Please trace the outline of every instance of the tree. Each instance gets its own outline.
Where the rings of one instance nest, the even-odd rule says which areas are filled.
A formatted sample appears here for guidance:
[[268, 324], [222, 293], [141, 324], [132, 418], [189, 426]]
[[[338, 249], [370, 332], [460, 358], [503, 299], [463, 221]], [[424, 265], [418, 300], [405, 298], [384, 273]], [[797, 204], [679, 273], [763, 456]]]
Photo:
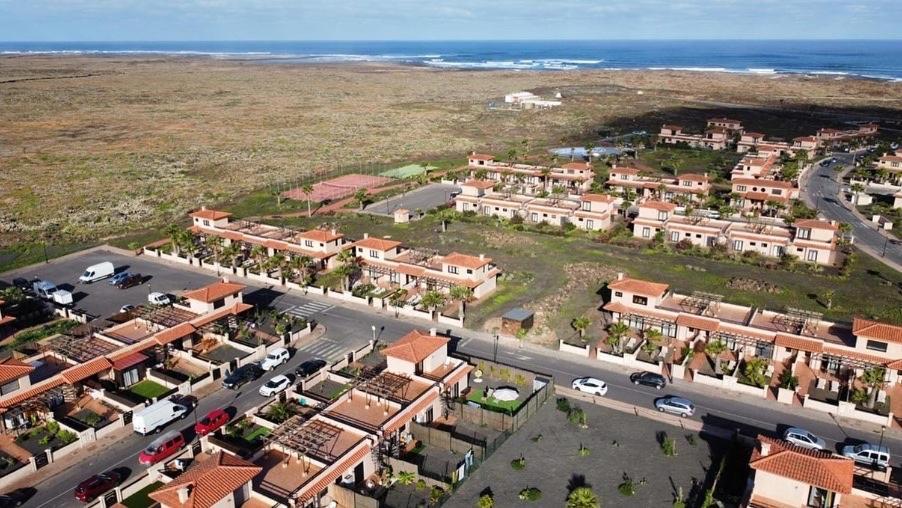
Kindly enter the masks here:
[[268, 252], [263, 246], [259, 245], [254, 245], [251, 249], [250, 253], [250, 257], [254, 260], [255, 268], [262, 273], [265, 260], [268, 256]]
[[449, 295], [452, 300], [460, 303], [460, 318], [462, 322], [464, 320], [466, 303], [468, 303], [472, 297], [472, 291], [469, 287], [458, 285], [450, 287]]
[[568, 496], [566, 502], [566, 508], [600, 508], [600, 504], [597, 496], [591, 488], [587, 487], [579, 487], [572, 490]]
[[398, 317], [400, 308], [403, 307], [407, 299], [408, 291], [405, 289], [401, 289], [391, 294], [388, 299], [389, 305], [395, 309], [395, 316]]
[[446, 232], [448, 223], [449, 223], [460, 218], [460, 213], [453, 208], [447, 208], [437, 213], [438, 217], [441, 221], [442, 232]]
[[301, 187], [301, 191], [305, 194], [305, 196], [307, 203], [308, 213], [308, 217], [312, 216], [310, 195], [313, 193], [313, 186], [309, 184], [305, 184]]
[[313, 261], [311, 257], [304, 255], [291, 257], [289, 261], [288, 266], [290, 277], [296, 280], [300, 280], [305, 285], [309, 285], [310, 281]]
[[493, 499], [492, 495], [487, 493], [480, 496], [477, 503], [477, 508], [494, 508], [495, 504], [494, 497]]
[[223, 239], [217, 236], [210, 236], [206, 238], [205, 243], [210, 249], [216, 262], [221, 264], [221, 254], [223, 250]]
[[434, 290], [430, 290], [423, 295], [421, 302], [422, 306], [428, 310], [433, 311], [437, 310], [440, 306], [444, 305], [446, 300], [446, 296], [440, 292]]
[[767, 365], [767, 361], [763, 358], [754, 358], [746, 361], [743, 369], [743, 373], [747, 380], [752, 384], [759, 387], [762, 387], [766, 385], [768, 381], [766, 373]]
[[833, 302], [835, 295], [835, 290], [829, 289], [824, 292], [823, 296], [824, 304], [827, 309], [832, 309]]
[[18, 287], [12, 286], [0, 290], [0, 300], [4, 301], [9, 304], [15, 304], [20, 303], [26, 299], [26, 296], [23, 290]]
[[645, 352], [650, 355], [656, 352], [663, 338], [663, 334], [658, 330], [653, 328], [648, 328], [643, 333], [645, 340], [642, 347]]
[[286, 403], [278, 402], [269, 407], [267, 413], [268, 419], [274, 422], [279, 423], [285, 422], [287, 420], [292, 416], [292, 412], [289, 406]]
[[860, 379], [866, 386], [868, 389], [868, 407], [872, 409], [875, 405], [878, 393], [883, 387], [885, 383], [886, 371], [884, 367], [871, 367], [863, 371]]
[[625, 323], [621, 322], [617, 322], [608, 328], [608, 336], [605, 342], [610, 346], [611, 346], [615, 353], [621, 353], [622, 341], [624, 337], [630, 330], [629, 326]]
[[354, 197], [358, 204], [360, 210], [363, 210], [366, 204], [367, 196], [367, 191], [364, 189], [359, 189], [355, 192]]
[[360, 260], [354, 253], [353, 247], [352, 249], [345, 249], [338, 254], [337, 259], [339, 266], [334, 270], [341, 278], [342, 286], [342, 290], [346, 291], [350, 288], [352, 277], [357, 274], [360, 264]]
[[224, 246], [220, 254], [223, 259], [228, 262], [230, 268], [234, 268], [236, 259], [240, 251], [239, 246], [234, 242], [230, 242], [229, 244]]
[[173, 250], [176, 255], [180, 254], [182, 247], [184, 245], [185, 233], [187, 231], [183, 228], [176, 224], [171, 224], [166, 228], [166, 232], [169, 237]]
[[571, 325], [579, 334], [580, 338], [584, 337], [585, 332], [591, 324], [591, 321], [588, 316], [583, 315], [572, 319]]

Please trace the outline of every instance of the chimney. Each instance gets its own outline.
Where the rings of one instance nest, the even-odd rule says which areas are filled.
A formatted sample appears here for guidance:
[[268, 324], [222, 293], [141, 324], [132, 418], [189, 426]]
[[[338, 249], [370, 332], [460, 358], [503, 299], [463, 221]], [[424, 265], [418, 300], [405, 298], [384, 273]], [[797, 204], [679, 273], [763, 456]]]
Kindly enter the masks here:
[[766, 456], [770, 454], [769, 453], [770, 443], [762, 441], [759, 441], [760, 447], [760, 452], [762, 456]]
[[191, 493], [191, 486], [187, 484], [177, 489], [178, 500], [181, 505], [187, 503]]
[[433, 327], [429, 329], [429, 332], [430, 336], [436, 336], [437, 334], [437, 329], [434, 327]]
[[207, 210], [207, 207], [204, 205], [203, 204], [201, 208], [202, 212], [203, 210]]
[[333, 228], [330, 230], [332, 235], [337, 235], [337, 230], [334, 228]]
[[617, 280], [619, 281], [624, 279], [624, 273], [622, 272], [618, 272], [617, 275]]
[[369, 234], [368, 233], [364, 233], [363, 238], [365, 239], [369, 238]]
[[485, 255], [483, 254], [479, 254], [479, 260], [482, 261], [485, 259]]

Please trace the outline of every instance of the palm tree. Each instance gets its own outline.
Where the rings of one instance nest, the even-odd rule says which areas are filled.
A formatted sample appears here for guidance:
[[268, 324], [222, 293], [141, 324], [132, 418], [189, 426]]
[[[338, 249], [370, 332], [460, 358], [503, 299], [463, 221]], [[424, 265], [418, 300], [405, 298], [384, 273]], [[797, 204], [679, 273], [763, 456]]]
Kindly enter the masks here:
[[571, 491], [567, 498], [566, 504], [566, 508], [600, 508], [600, 504], [597, 496], [591, 488], [587, 487], [578, 487]]
[[546, 166], [540, 169], [540, 173], [542, 178], [542, 188], [543, 192], [547, 187], [549, 177], [551, 173], [551, 168]]
[[267, 412], [268, 419], [276, 423], [281, 423], [286, 421], [292, 416], [292, 412], [290, 408], [286, 403], [279, 402], [272, 405]]
[[618, 322], [608, 327], [608, 337], [606, 343], [618, 354], [621, 350], [623, 337], [631, 330], [626, 323]]
[[251, 249], [250, 256], [254, 261], [256, 269], [260, 272], [262, 272], [265, 259], [268, 257], [268, 252], [263, 246], [259, 245], [254, 245]]
[[824, 300], [824, 304], [827, 309], [832, 309], [832, 307], [835, 295], [835, 290], [829, 289], [824, 292], [823, 296]]
[[354, 253], [353, 248], [349, 249], [345, 249], [338, 254], [337, 259], [339, 265], [334, 271], [341, 277], [342, 283], [342, 290], [347, 291], [350, 287], [351, 283], [351, 279], [357, 272], [359, 268], [360, 262], [359, 258]]
[[719, 340], [715, 340], [707, 343], [705, 347], [705, 351], [713, 360], [715, 374], [724, 374], [719, 356], [728, 349], [725, 342]]
[[588, 316], [583, 315], [572, 319], [571, 325], [579, 334], [580, 338], [584, 338], [585, 330], [591, 325], [591, 321]]
[[20, 287], [11, 286], [0, 290], [0, 300], [10, 304], [16, 304], [26, 300], [26, 296], [24, 292]]
[[206, 239], [206, 245], [208, 245], [213, 254], [216, 263], [221, 264], [221, 256], [223, 249], [223, 238], [216, 236], [208, 236]]
[[860, 379], [866, 386], [869, 390], [868, 405], [869, 408], [873, 408], [876, 402], [877, 396], [879, 392], [883, 387], [885, 383], [886, 371], [884, 367], [871, 367], [864, 370]]
[[650, 355], [656, 351], [660, 345], [663, 335], [659, 330], [652, 328], [648, 328], [643, 333], [645, 341], [642, 347], [645, 352]]
[[234, 242], [232, 242], [227, 245], [223, 247], [220, 255], [224, 260], [228, 261], [230, 268], [234, 268], [236, 259], [240, 251], [239, 246]]
[[287, 266], [290, 278], [294, 280], [301, 279], [305, 286], [308, 284], [309, 273], [308, 272], [311, 268], [312, 259], [311, 257], [303, 255], [291, 257]]
[[302, 185], [301, 190], [304, 194], [307, 202], [308, 213], [308, 217], [312, 216], [310, 196], [314, 189], [309, 183]]
[[354, 197], [357, 202], [359, 206], [360, 210], [363, 210], [367, 196], [367, 193], [365, 189], [359, 189], [355, 192]]
[[401, 289], [391, 294], [388, 300], [390, 305], [395, 309], [395, 317], [398, 317], [399, 313], [399, 309], [405, 304], [407, 298], [408, 292], [406, 289]]
[[450, 287], [449, 295], [452, 300], [460, 303], [460, 320], [464, 321], [466, 303], [472, 298], [472, 291], [469, 287], [458, 285]]
[[446, 296], [441, 292], [434, 290], [429, 290], [423, 296], [421, 302], [422, 306], [431, 312], [436, 310], [446, 302]]
[[170, 224], [166, 229], [166, 233], [169, 237], [173, 248], [174, 253], [177, 255], [181, 252], [181, 247], [184, 242], [184, 229], [176, 224]]

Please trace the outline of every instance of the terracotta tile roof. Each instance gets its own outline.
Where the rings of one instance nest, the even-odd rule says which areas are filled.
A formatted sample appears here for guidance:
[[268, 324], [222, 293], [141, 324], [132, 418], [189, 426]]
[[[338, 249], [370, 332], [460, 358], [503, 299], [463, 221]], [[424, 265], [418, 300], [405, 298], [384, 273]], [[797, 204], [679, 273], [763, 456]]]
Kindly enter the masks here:
[[823, 342], [815, 339], [807, 339], [786, 334], [778, 333], [775, 339], [775, 345], [785, 347], [792, 349], [818, 353], [823, 352]]
[[629, 308], [620, 302], [616, 302], [612, 301], [613, 302], [609, 302], [603, 306], [603, 309], [613, 313], [624, 314], [628, 313], [630, 310]]
[[413, 363], [419, 363], [438, 350], [446, 346], [448, 339], [443, 337], [435, 336], [417, 330], [413, 330], [382, 350], [383, 355], [407, 361]]
[[202, 209], [196, 211], [189, 214], [192, 217], [196, 217], [204, 219], [213, 220], [218, 220], [232, 216], [231, 213], [222, 211], [210, 210], [202, 208]]
[[799, 136], [801, 137], [797, 137], [793, 138], [794, 141], [807, 142], [816, 142], [817, 138], [814, 136]]
[[492, 261], [491, 258], [485, 257], [480, 258], [480, 257], [463, 254], [455, 252], [452, 252], [447, 255], [442, 257], [441, 262], [451, 265], [474, 269], [478, 269], [488, 264]]
[[190, 324], [198, 328], [204, 325], [215, 321], [229, 315], [237, 315], [247, 311], [253, 308], [253, 305], [248, 304], [241, 302], [237, 302], [230, 306], [222, 308], [214, 312], [197, 317], [191, 320]]
[[[225, 497], [250, 481], [262, 471], [262, 467], [221, 451], [190, 468], [171, 482], [150, 493], [149, 497], [168, 507], [189, 508], [210, 508], [215, 505]], [[186, 486], [189, 490], [186, 503], [180, 502], [178, 490]]]
[[478, 160], [494, 160], [494, 156], [489, 154], [480, 153], [472, 152], [468, 157], [468, 158]]
[[586, 170], [591, 170], [593, 166], [587, 162], [571, 162], [561, 165], [563, 169]]
[[756, 192], [747, 192], [741, 193], [741, 196], [747, 199], [755, 201], [766, 201], [783, 202], [789, 200], [785, 197], [779, 196], [769, 194], [765, 192]]
[[775, 342], [775, 333], [754, 329], [744, 326], [726, 322], [721, 322], [718, 331], [731, 334], [754, 338], [766, 342]]
[[834, 224], [827, 221], [814, 219], [805, 219], [801, 220], [798, 220], [793, 223], [793, 226], [800, 228], [825, 229], [824, 230], [838, 231], [838, 227]]
[[354, 243], [355, 246], [382, 251], [387, 251], [401, 245], [401, 242], [387, 239], [375, 238], [365, 238]]
[[580, 197], [581, 201], [598, 202], [607, 203], [611, 203], [616, 200], [611, 196], [606, 195], [602, 194], [594, 194], [590, 193], [588, 194], [584, 194]]
[[863, 336], [876, 339], [885, 340], [898, 343], [902, 343], [902, 326], [894, 325], [856, 317], [853, 320], [853, 334], [857, 336]]
[[326, 488], [346, 471], [353, 467], [370, 453], [371, 447], [367, 445], [358, 449], [356, 452], [349, 456], [319, 478], [316, 483], [308, 483], [305, 487], [300, 490], [297, 500], [297, 505], [303, 506], [304, 502], [307, 501]]
[[702, 330], [712, 332], [718, 330], [720, 323], [717, 319], [708, 318], [700, 316], [685, 314], [680, 314], [675, 321], [677, 325], [690, 327], [698, 330]]
[[60, 373], [63, 380], [70, 384], [73, 384], [94, 375], [108, 370], [112, 367], [112, 363], [105, 357], [98, 357], [85, 363], [68, 368]]
[[684, 181], [700, 181], [705, 182], [709, 179], [707, 175], [701, 174], [689, 173], [677, 176], [677, 180]]
[[160, 332], [153, 336], [158, 345], [165, 345], [187, 336], [196, 331], [196, 327], [190, 323], [186, 322]]
[[746, 132], [741, 136], [744, 137], [762, 138], [766, 135], [765, 134], [758, 132]]
[[466, 181], [463, 185], [481, 189], [490, 189], [495, 186], [495, 182], [488, 180], [471, 179]]
[[17, 405], [27, 400], [37, 396], [66, 382], [59, 376], [55, 376], [47, 380], [32, 386], [27, 389], [13, 393], [10, 397], [0, 400], [0, 408], [6, 409]]
[[675, 204], [671, 203], [649, 200], [641, 204], [640, 207], [649, 208], [661, 211], [665, 211], [669, 212], [674, 210], [677, 206]]
[[651, 296], [659, 296], [664, 294], [670, 286], [668, 284], [656, 283], [627, 277], [619, 280], [608, 283], [608, 289], [625, 291], [642, 295]]
[[0, 384], [5, 384], [28, 374], [34, 370], [34, 367], [19, 360], [12, 357], [8, 357], [0, 362]]
[[147, 360], [149, 357], [138, 351], [132, 352], [112, 361], [112, 366], [114, 370], [123, 370], [136, 365]]
[[472, 365], [464, 364], [464, 368], [458, 368], [449, 373], [441, 382], [446, 386], [451, 386], [455, 384], [468, 375], [475, 367]]
[[401, 428], [415, 417], [420, 412], [433, 405], [438, 398], [436, 391], [431, 390], [415, 403], [410, 405], [394, 416], [392, 423], [387, 423], [383, 429], [383, 434], [387, 435]]
[[610, 174], [618, 174], [635, 175], [639, 173], [639, 169], [632, 167], [615, 167], [610, 170]]
[[673, 124], [664, 124], [663, 126], [662, 124], [662, 129], [666, 129], [674, 131], [677, 131], [682, 130], [683, 127], [679, 125]]
[[[758, 446], [753, 450], [749, 465], [753, 469], [766, 472], [836, 492], [846, 494], [851, 493], [854, 473], [854, 464], [852, 460], [825, 452], [807, 449], [795, 446], [784, 441], [763, 436], [758, 436]], [[768, 448], [767, 454], [762, 454], [762, 447]]]
[[898, 156], [883, 156], [879, 158], [880, 163], [881, 162], [902, 162], [902, 157]]
[[345, 236], [343, 234], [336, 231], [320, 229], [315, 229], [303, 232], [299, 236], [303, 238], [324, 242], [330, 242]]
[[12, 322], [16, 320], [16, 318], [12, 316], [4, 316], [0, 317], [0, 325], [3, 325]]
[[211, 303], [241, 292], [247, 287], [241, 284], [225, 282], [217, 282], [195, 290], [186, 292], [182, 296], [188, 299], [201, 301], [207, 303]]

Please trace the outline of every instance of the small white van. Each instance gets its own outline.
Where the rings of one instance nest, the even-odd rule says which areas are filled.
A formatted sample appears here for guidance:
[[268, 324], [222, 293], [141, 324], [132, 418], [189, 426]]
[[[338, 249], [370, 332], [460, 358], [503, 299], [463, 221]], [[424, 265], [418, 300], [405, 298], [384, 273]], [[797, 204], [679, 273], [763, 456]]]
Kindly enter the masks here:
[[71, 292], [69, 291], [58, 289], [52, 295], [52, 300], [53, 302], [63, 306], [67, 306], [72, 305], [74, 300]]
[[844, 446], [841, 450], [842, 455], [852, 459], [857, 463], [868, 466], [881, 468], [885, 468], [889, 466], [890, 458], [890, 452], [888, 447], [875, 445], [870, 443], [864, 443], [856, 445], [850, 445]]
[[89, 266], [79, 278], [80, 281], [84, 283], [91, 283], [114, 275], [115, 269], [113, 263], [106, 261], [108, 262], [103, 262]]
[[49, 281], [41, 280], [37, 280], [33, 282], [32, 288], [35, 294], [39, 297], [45, 299], [52, 299], [52, 295], [58, 290], [55, 284]]
[[181, 404], [174, 403], [170, 400], [162, 400], [153, 404], [134, 414], [132, 422], [134, 431], [143, 435], [159, 431], [166, 425], [177, 419], [186, 418], [189, 408]]

